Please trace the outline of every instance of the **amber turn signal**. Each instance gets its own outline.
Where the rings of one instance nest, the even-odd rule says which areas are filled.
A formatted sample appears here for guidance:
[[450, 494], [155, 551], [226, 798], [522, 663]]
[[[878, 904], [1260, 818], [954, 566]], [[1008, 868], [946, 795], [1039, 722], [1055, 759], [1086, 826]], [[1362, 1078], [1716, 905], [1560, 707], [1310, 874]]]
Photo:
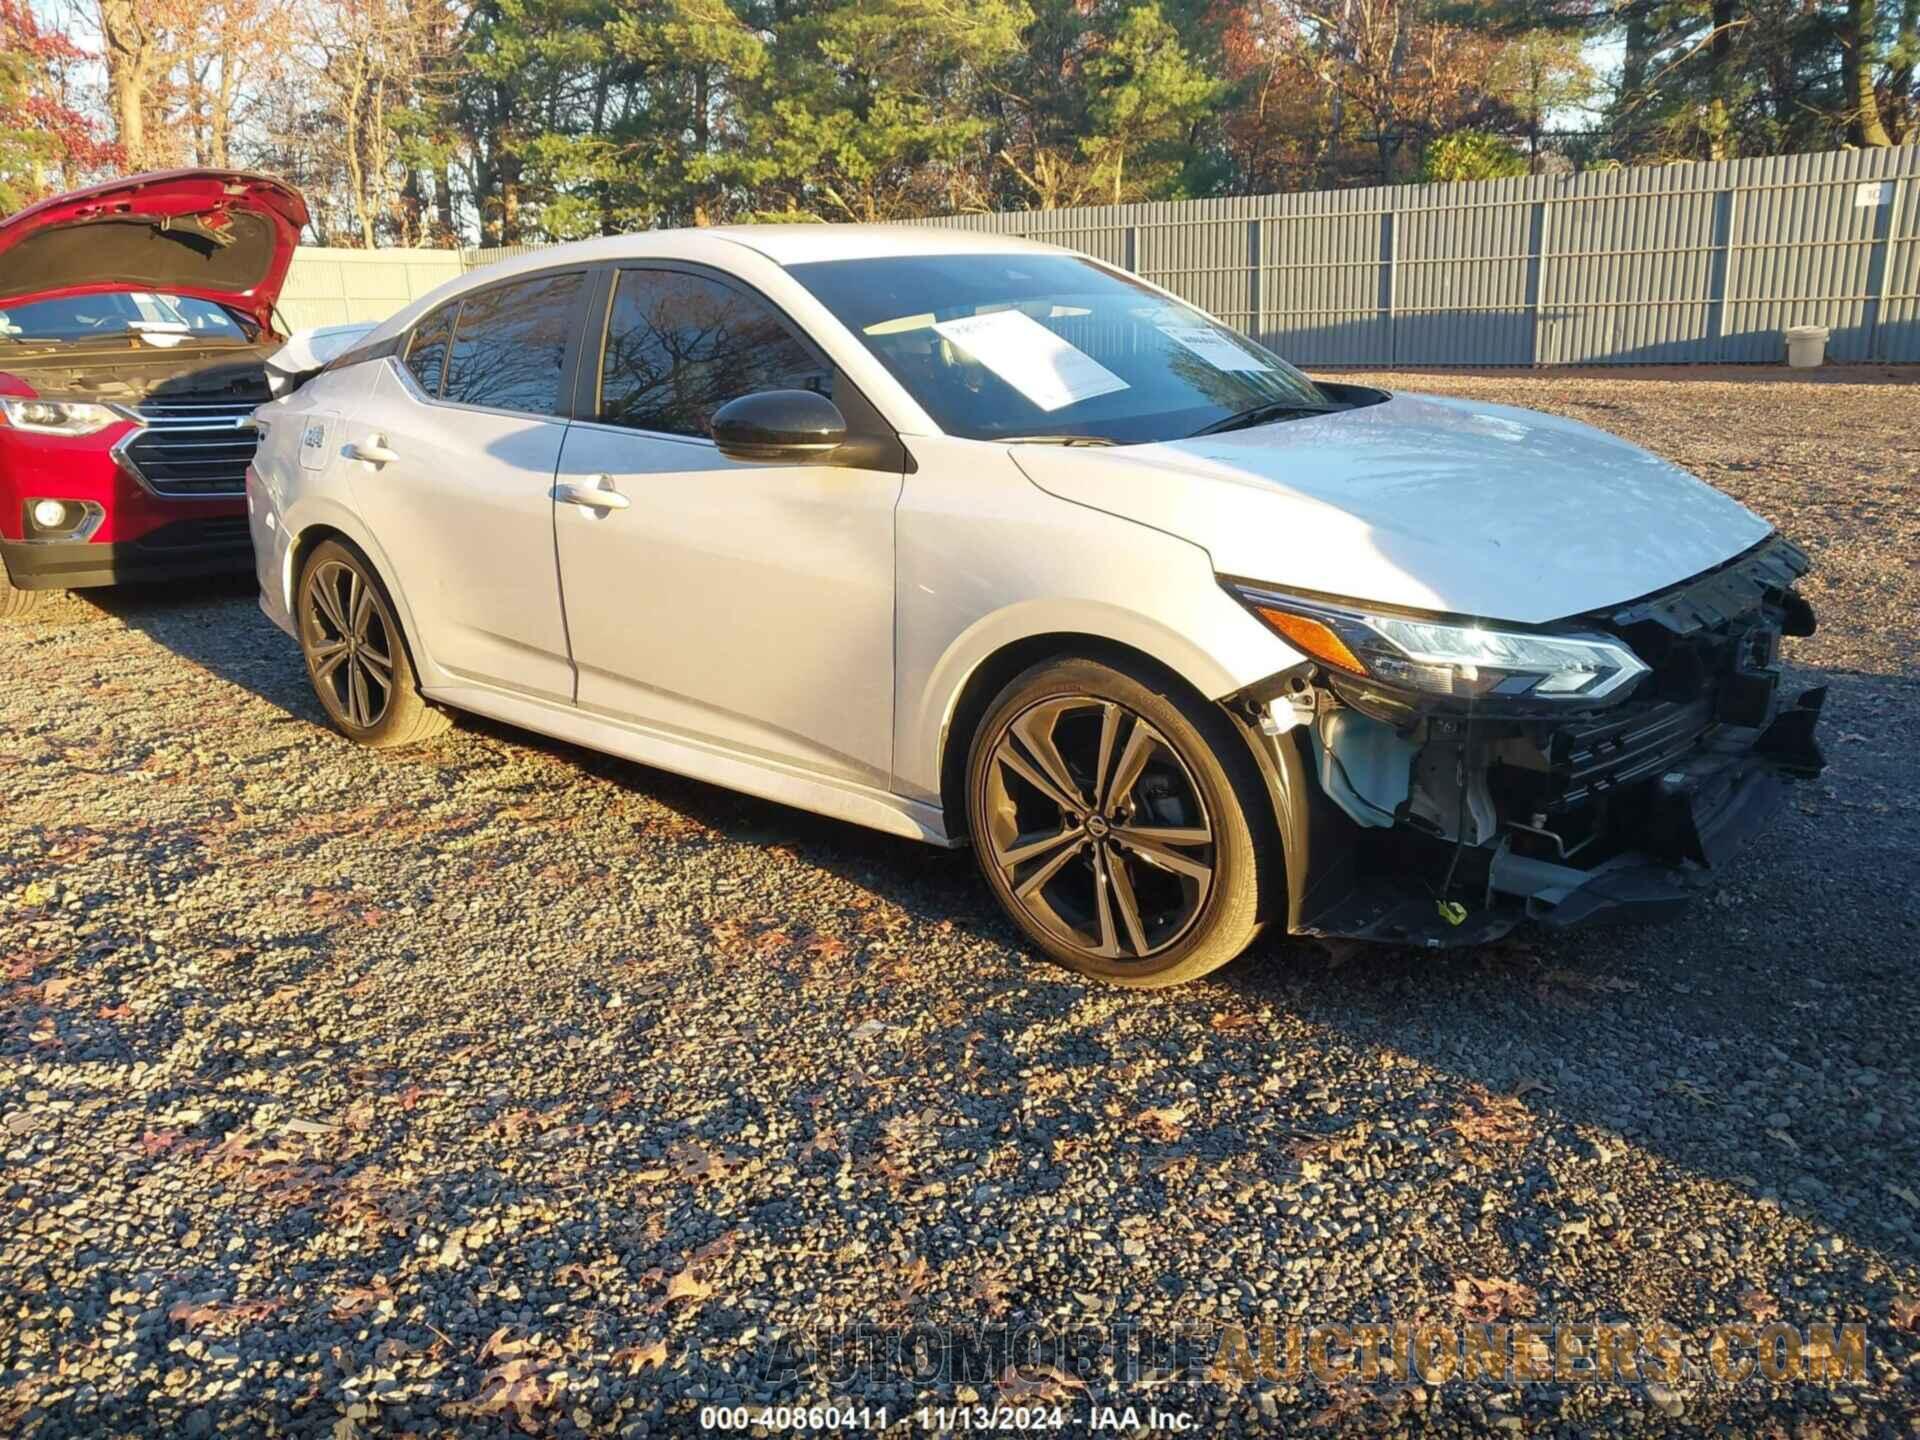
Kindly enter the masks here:
[[1255, 612], [1275, 630], [1307, 654], [1337, 668], [1360, 674], [1367, 673], [1365, 667], [1336, 632], [1321, 621], [1287, 611], [1255, 605]]

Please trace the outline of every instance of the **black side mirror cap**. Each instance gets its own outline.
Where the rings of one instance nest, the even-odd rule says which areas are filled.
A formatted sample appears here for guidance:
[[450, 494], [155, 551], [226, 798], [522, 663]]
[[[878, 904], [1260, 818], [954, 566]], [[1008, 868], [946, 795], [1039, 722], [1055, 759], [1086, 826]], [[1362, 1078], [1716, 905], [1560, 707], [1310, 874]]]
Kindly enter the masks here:
[[754, 393], [731, 400], [714, 413], [709, 430], [721, 454], [732, 460], [790, 462], [820, 461], [831, 457], [847, 439], [847, 425], [841, 411], [831, 400], [813, 391], [790, 389]]

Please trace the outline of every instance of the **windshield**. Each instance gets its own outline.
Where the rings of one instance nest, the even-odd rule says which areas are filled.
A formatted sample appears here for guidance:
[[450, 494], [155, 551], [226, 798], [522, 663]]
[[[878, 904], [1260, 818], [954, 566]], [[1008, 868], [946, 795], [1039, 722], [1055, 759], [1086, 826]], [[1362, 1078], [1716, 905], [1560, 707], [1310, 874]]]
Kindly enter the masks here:
[[1114, 271], [1074, 256], [1037, 253], [986, 253], [816, 262], [790, 266], [792, 275], [854, 332], [947, 434], [978, 439], [1048, 436], [1098, 436], [1123, 444], [1182, 438], [1260, 407], [1332, 408], [1334, 402], [1310, 380], [1267, 350], [1197, 311]]
[[252, 332], [224, 307], [205, 299], [154, 292], [119, 291], [0, 305], [0, 338], [18, 341], [62, 341], [134, 335], [163, 347], [189, 340], [247, 342]]

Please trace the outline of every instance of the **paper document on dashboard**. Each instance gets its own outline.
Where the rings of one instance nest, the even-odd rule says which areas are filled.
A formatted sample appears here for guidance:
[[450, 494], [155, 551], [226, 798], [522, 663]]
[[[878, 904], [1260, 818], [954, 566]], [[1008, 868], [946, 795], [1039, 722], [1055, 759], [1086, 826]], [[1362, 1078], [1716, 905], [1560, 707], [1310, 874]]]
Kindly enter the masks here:
[[1204, 359], [1217, 370], [1228, 372], [1269, 371], [1272, 367], [1219, 333], [1203, 326], [1193, 325], [1162, 324], [1157, 327], [1167, 337]]
[[1080, 350], [1019, 310], [1004, 310], [937, 323], [931, 328], [1014, 388], [1041, 410], [1050, 412], [1096, 396], [1129, 388], [1126, 382]]

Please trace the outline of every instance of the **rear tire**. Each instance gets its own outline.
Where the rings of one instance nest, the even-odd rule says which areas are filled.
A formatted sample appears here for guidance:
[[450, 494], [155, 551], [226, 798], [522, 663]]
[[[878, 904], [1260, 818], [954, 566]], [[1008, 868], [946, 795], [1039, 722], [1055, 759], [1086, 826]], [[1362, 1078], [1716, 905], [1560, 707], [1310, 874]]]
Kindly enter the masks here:
[[355, 743], [373, 749], [399, 748], [425, 741], [447, 730], [451, 720], [422, 697], [393, 603], [374, 568], [359, 551], [335, 540], [321, 542], [306, 559], [295, 593], [294, 619], [314, 690], [334, 727]]
[[1202, 976], [1239, 955], [1261, 930], [1261, 896], [1277, 851], [1254, 765], [1224, 716], [1145, 666], [1068, 657], [1039, 663], [1011, 681], [989, 709], [971, 743], [967, 779], [968, 817], [975, 853], [988, 884], [1016, 924], [1049, 958], [1078, 973], [1132, 988], [1163, 988]]
[[49, 592], [20, 589], [14, 585], [5, 569], [4, 563], [0, 563], [0, 621], [13, 620], [23, 618], [40, 608]]

